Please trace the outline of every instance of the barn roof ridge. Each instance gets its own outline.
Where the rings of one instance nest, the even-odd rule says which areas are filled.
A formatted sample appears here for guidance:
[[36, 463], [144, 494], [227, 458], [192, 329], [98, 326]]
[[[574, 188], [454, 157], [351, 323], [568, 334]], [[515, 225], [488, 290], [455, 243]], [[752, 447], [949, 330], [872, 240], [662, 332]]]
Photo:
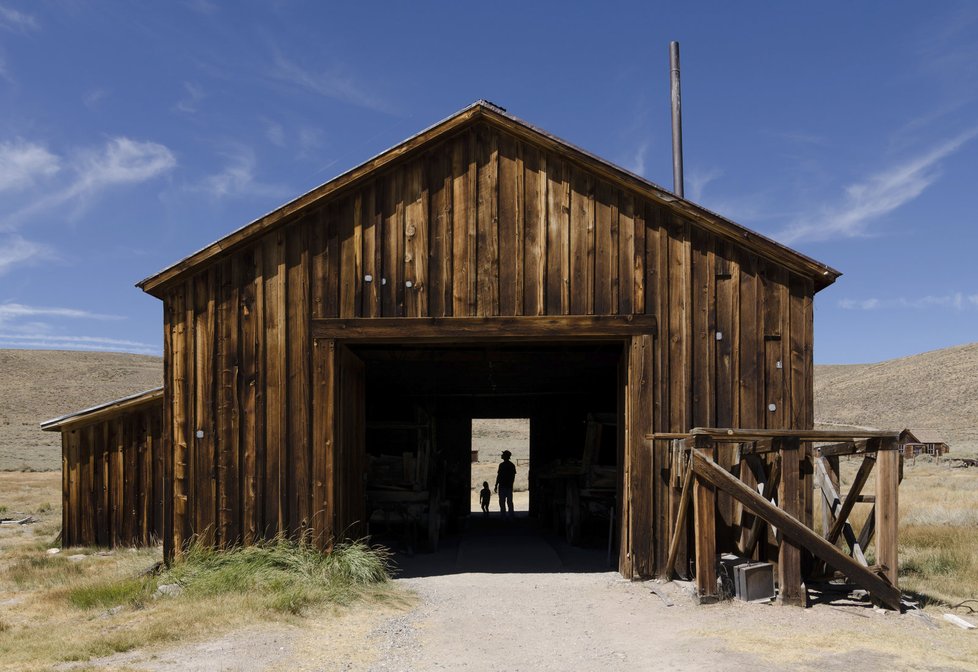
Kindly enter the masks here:
[[690, 219], [693, 224], [737, 242], [754, 252], [811, 278], [816, 292], [833, 283], [842, 274], [838, 270], [673, 193], [647, 179], [578, 147], [507, 112], [505, 108], [484, 99], [480, 99], [453, 114], [305, 193], [156, 273], [136, 283], [136, 287], [156, 296], [163, 285], [222, 254], [241, 247], [254, 238], [283, 224], [299, 212], [313, 206], [322, 199], [364, 178], [399, 158], [412, 153], [477, 120], [485, 120], [523, 139], [563, 153], [586, 168], [631, 190], [667, 206]]

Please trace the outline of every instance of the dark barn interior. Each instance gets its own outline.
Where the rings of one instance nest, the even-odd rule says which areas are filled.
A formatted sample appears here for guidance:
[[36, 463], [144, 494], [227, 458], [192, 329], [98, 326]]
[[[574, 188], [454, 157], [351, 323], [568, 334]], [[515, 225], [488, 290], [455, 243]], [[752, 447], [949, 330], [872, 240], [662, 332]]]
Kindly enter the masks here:
[[[575, 545], [598, 546], [619, 538], [608, 531], [620, 492], [619, 379], [624, 347], [622, 342], [539, 342], [450, 345], [363, 345], [350, 350], [365, 363], [365, 495], [369, 533], [403, 551], [436, 550], [441, 538], [465, 531], [471, 510], [473, 418], [530, 418], [529, 462], [519, 467], [529, 470], [529, 515], [535, 530], [556, 532]], [[491, 508], [494, 518], [498, 513], [494, 496]], [[496, 453], [483, 459], [499, 459]]]

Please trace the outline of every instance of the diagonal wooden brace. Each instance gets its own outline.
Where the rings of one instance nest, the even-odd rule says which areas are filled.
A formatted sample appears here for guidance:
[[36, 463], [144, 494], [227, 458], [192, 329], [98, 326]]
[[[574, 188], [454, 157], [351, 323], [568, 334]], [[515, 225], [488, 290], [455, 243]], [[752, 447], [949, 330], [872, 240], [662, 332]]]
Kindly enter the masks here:
[[879, 602], [895, 610], [901, 610], [901, 592], [886, 580], [847, 556], [843, 552], [809, 529], [800, 521], [784, 512], [712, 462], [709, 457], [695, 448], [692, 452], [692, 463], [697, 475], [728, 493], [768, 523], [777, 527], [785, 535], [806, 548], [829, 565], [845, 574], [852, 581], [865, 589]]

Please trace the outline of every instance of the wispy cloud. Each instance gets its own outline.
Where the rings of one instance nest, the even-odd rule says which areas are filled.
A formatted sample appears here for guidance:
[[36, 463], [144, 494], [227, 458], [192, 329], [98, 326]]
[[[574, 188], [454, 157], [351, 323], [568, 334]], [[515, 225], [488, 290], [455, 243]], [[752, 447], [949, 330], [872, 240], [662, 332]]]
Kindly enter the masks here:
[[35, 17], [11, 8], [4, 5], [0, 5], [0, 27], [10, 30], [29, 31], [39, 29], [39, 24]]
[[227, 164], [220, 172], [205, 177], [195, 190], [200, 190], [218, 199], [242, 196], [283, 197], [291, 192], [286, 186], [261, 182], [255, 178], [256, 159], [254, 151], [249, 146], [237, 145], [225, 153]]
[[216, 14], [219, 10], [219, 6], [214, 2], [210, 0], [186, 0], [184, 4], [192, 10], [203, 15], [211, 15]]
[[285, 131], [282, 124], [271, 120], [265, 120], [266, 131], [265, 133], [266, 137], [270, 143], [280, 148], [285, 147]]
[[33, 263], [42, 260], [54, 258], [53, 252], [46, 245], [27, 240], [18, 235], [10, 235], [0, 238], [0, 276], [17, 266]]
[[177, 111], [192, 115], [198, 111], [199, 104], [206, 96], [204, 89], [200, 86], [191, 82], [184, 82], [183, 86], [184, 90], [184, 96], [173, 106]]
[[861, 299], [842, 299], [837, 302], [838, 307], [845, 310], [862, 310], [866, 311], [898, 308], [907, 309], [922, 309], [937, 308], [950, 309], [959, 311], [972, 308], [978, 308], [978, 294], [967, 294], [960, 291], [942, 295], [930, 295], [914, 298], [900, 297], [884, 299], [875, 298]]
[[160, 351], [159, 347], [149, 344], [131, 340], [95, 337], [45, 334], [47, 333], [0, 333], [0, 347], [60, 350], [79, 350], [109, 352], [115, 352], [122, 351], [136, 354], [159, 355]]
[[19, 303], [0, 303], [0, 347], [16, 347], [50, 349], [117, 351], [121, 350], [146, 354], [158, 354], [158, 347], [137, 341], [97, 336], [83, 336], [59, 333], [65, 322], [106, 321], [119, 321], [127, 318], [120, 316], [67, 307], [32, 306]]
[[0, 143], [0, 192], [5, 191], [22, 189], [32, 186], [39, 177], [46, 177], [56, 174], [60, 168], [60, 159], [41, 145], [18, 140], [17, 141]]
[[647, 139], [640, 142], [635, 146], [634, 151], [627, 163], [626, 168], [633, 173], [640, 176], [644, 176], [646, 168], [646, 159], [651, 143]]
[[702, 200], [706, 186], [723, 175], [723, 171], [718, 168], [711, 168], [706, 170], [690, 169], [685, 176], [686, 192], [687, 198], [695, 202], [699, 202]]
[[817, 216], [798, 220], [775, 236], [788, 245], [804, 240], [815, 241], [866, 236], [872, 222], [917, 198], [940, 177], [939, 162], [956, 152], [978, 135], [977, 127], [873, 176], [864, 181], [853, 184], [846, 188], [844, 197], [838, 206], [824, 208]]
[[27, 317], [54, 317], [78, 319], [111, 320], [120, 320], [125, 319], [123, 316], [104, 314], [78, 309], [59, 307], [43, 307], [31, 306], [18, 303], [0, 303], [0, 326], [5, 326], [11, 321]]
[[[24, 220], [39, 213], [69, 202], [83, 207], [105, 190], [113, 186], [142, 183], [164, 174], [176, 166], [176, 158], [168, 148], [158, 143], [138, 141], [123, 137], [111, 138], [101, 149], [80, 151], [70, 159], [59, 162], [73, 177], [58, 188], [48, 189], [7, 219], [7, 229], [14, 227]], [[49, 173], [52, 161], [49, 157], [46, 164], [36, 152], [33, 160], [27, 164], [34, 166], [45, 166]]]
[[91, 110], [98, 110], [101, 106], [102, 101], [106, 99], [108, 95], [104, 89], [94, 89], [85, 93], [82, 98], [83, 105]]
[[352, 73], [339, 64], [332, 65], [325, 69], [317, 71], [308, 70], [288, 59], [280, 53], [275, 53], [267, 74], [273, 79], [298, 86], [319, 95], [335, 100], [375, 111], [391, 114], [394, 107], [380, 95], [365, 88]]

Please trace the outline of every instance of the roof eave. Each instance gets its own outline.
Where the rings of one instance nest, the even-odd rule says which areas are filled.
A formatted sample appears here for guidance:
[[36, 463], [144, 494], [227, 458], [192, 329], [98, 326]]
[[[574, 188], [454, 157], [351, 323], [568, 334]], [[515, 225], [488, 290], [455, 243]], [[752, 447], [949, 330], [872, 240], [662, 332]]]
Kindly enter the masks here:
[[60, 431], [67, 427], [79, 424], [87, 424], [103, 416], [118, 413], [152, 403], [162, 398], [165, 389], [161, 386], [97, 405], [62, 416], [41, 422], [39, 427], [44, 431]]

